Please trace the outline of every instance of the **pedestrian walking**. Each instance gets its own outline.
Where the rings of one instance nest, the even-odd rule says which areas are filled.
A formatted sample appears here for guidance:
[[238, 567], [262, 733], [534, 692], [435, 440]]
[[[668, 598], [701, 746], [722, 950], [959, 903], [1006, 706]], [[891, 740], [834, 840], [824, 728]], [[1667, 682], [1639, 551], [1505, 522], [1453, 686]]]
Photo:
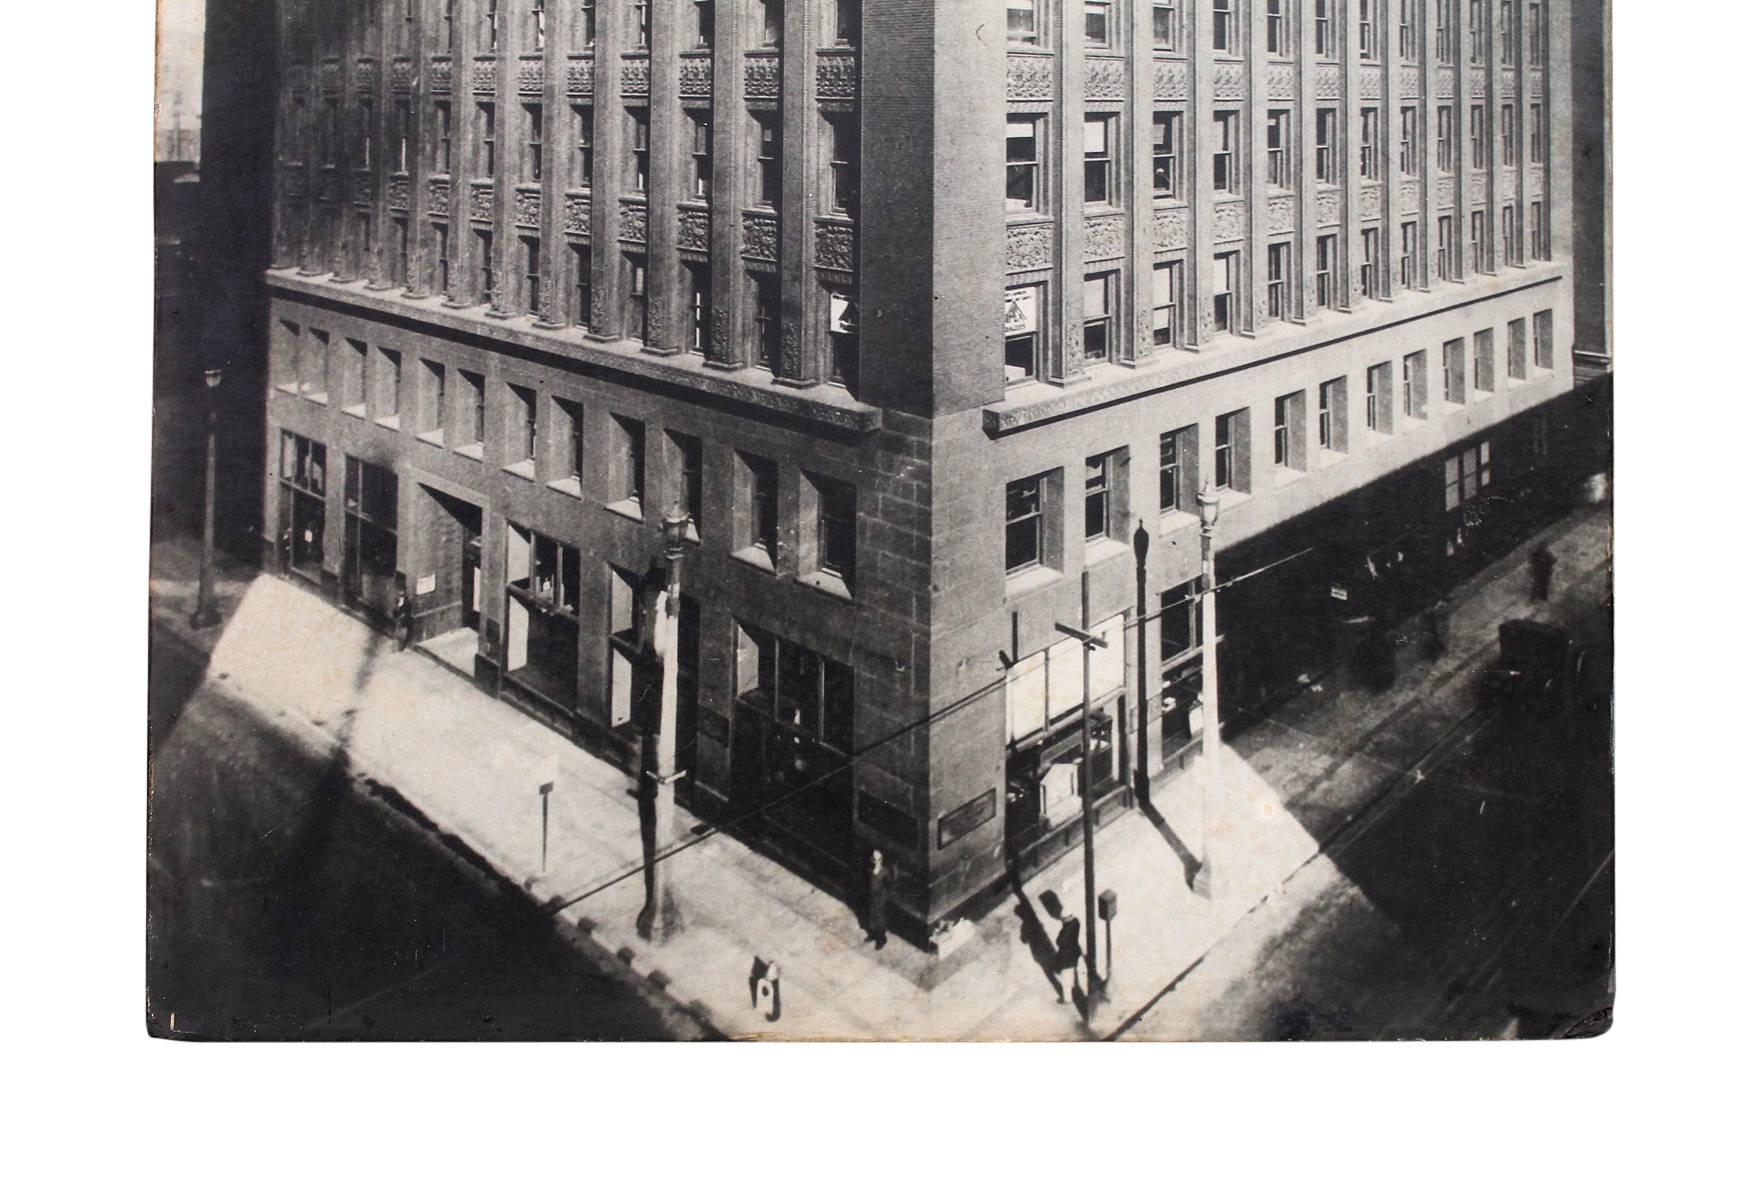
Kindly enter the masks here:
[[1425, 611], [1424, 620], [1427, 642], [1427, 649], [1430, 659], [1437, 660], [1445, 653], [1449, 627], [1449, 607], [1444, 597], [1440, 597]]
[[406, 586], [398, 590], [393, 611], [393, 618], [398, 652], [408, 649], [412, 640], [413, 628], [412, 604]]
[[1537, 601], [1545, 601], [1549, 599], [1551, 583], [1556, 561], [1555, 555], [1546, 544], [1540, 544], [1532, 553], [1530, 559], [1532, 598]]
[[868, 940], [880, 951], [885, 947], [888, 933], [888, 895], [890, 887], [891, 867], [885, 862], [882, 851], [873, 849], [867, 880], [868, 886], [865, 928]]
[[1078, 966], [1082, 955], [1080, 921], [1070, 913], [1064, 913], [1056, 944], [1056, 970], [1058, 977], [1058, 1003], [1066, 1003], [1066, 990], [1060, 987], [1059, 976], [1065, 973], [1069, 976], [1070, 987], [1078, 985]]

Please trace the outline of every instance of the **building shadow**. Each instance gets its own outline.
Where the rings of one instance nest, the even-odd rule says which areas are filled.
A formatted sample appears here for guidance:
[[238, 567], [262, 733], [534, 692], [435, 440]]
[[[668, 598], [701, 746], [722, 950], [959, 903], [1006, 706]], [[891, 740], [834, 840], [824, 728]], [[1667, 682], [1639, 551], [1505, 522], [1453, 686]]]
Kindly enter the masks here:
[[1142, 796], [1138, 801], [1138, 806], [1142, 813], [1176, 855], [1183, 868], [1186, 886], [1193, 886], [1195, 878], [1200, 868], [1200, 862], [1187, 846], [1182, 842], [1163, 815], [1156, 808], [1149, 797]]

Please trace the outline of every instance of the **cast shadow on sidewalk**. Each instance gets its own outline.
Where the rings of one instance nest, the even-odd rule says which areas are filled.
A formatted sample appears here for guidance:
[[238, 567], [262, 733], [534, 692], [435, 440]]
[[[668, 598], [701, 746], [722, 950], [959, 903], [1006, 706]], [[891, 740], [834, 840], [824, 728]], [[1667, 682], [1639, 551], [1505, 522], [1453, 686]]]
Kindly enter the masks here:
[[1139, 809], [1176, 855], [1183, 867], [1186, 887], [1192, 887], [1201, 863], [1170, 827], [1169, 823], [1148, 798], [1143, 797], [1138, 800]]
[[[1017, 900], [1014, 910], [1021, 923], [1020, 939], [1029, 949], [1034, 962], [1044, 974], [1056, 994], [1058, 1002], [1066, 1000], [1067, 996], [1056, 967], [1057, 955], [1055, 944], [1044, 926], [1032, 901], [1025, 895], [1017, 869], [1009, 870], [1010, 889]], [[1059, 909], [1059, 901], [1053, 893], [1045, 893], [1046, 906], [1053, 902]]]

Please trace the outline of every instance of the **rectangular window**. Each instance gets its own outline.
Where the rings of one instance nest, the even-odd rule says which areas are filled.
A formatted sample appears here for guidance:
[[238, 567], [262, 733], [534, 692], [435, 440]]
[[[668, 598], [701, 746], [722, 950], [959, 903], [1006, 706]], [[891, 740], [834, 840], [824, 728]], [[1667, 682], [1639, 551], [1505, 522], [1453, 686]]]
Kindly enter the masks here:
[[1266, 131], [1267, 182], [1271, 187], [1288, 188], [1292, 185], [1288, 162], [1290, 115], [1287, 110], [1271, 110], [1268, 115]]
[[1426, 351], [1418, 351], [1403, 357], [1402, 363], [1402, 411], [1407, 418], [1426, 419]]
[[1500, 35], [1501, 52], [1500, 56], [1502, 65], [1513, 66], [1515, 44], [1514, 13], [1514, 0], [1501, 0], [1497, 25]]
[[651, 34], [650, 12], [651, 6], [647, 0], [634, 0], [630, 5], [630, 28], [635, 48], [643, 50], [650, 48]]
[[1127, 451], [1121, 449], [1086, 458], [1085, 505], [1085, 536], [1088, 541], [1117, 538], [1119, 530], [1126, 528], [1126, 514], [1121, 509], [1122, 489], [1126, 476]]
[[469, 425], [466, 444], [481, 447], [485, 441], [486, 421], [486, 395], [485, 380], [482, 376], [469, 371], [459, 371], [465, 385]]
[[1545, 371], [1553, 369], [1554, 318], [1552, 310], [1542, 310], [1535, 314], [1533, 320], [1534, 361], [1537, 368]]
[[374, 166], [373, 153], [374, 131], [375, 127], [373, 103], [363, 99], [356, 106], [356, 138], [360, 148], [359, 165], [365, 169], [370, 169]]
[[1377, 0], [1359, 0], [1359, 49], [1361, 58], [1370, 61], [1378, 59], [1379, 43], [1377, 23]]
[[1230, 54], [1236, 52], [1238, 43], [1237, 36], [1235, 4], [1233, 0], [1212, 0], [1212, 48], [1217, 52]]
[[531, 0], [527, 32], [527, 44], [532, 50], [540, 52], [546, 48], [547, 30], [546, 0]]
[[479, 273], [477, 303], [488, 304], [493, 303], [496, 284], [496, 270], [494, 236], [492, 232], [485, 230], [480, 230], [476, 232]]
[[1416, 10], [1417, 0], [1399, 0], [1399, 57], [1405, 62], [1414, 62], [1418, 60], [1420, 43], [1416, 23]]
[[690, 198], [706, 201], [710, 196], [712, 191], [712, 141], [710, 119], [708, 113], [688, 113], [690, 144], [691, 177]]
[[1232, 333], [1237, 331], [1237, 291], [1239, 279], [1239, 255], [1236, 251], [1215, 255], [1213, 262], [1213, 303], [1214, 325], [1216, 333]]
[[685, 326], [686, 348], [695, 353], [705, 353], [707, 349], [708, 324], [710, 308], [708, 271], [705, 265], [691, 263], [684, 266], [685, 291]]
[[1442, 357], [1442, 367], [1444, 379], [1443, 393], [1445, 402], [1459, 404], [1465, 403], [1464, 381], [1464, 369], [1465, 347], [1463, 339], [1459, 338], [1444, 342]]
[[1084, 122], [1084, 203], [1108, 205], [1115, 204], [1113, 135], [1114, 117], [1088, 115]]
[[1379, 112], [1377, 108], [1368, 108], [1361, 111], [1361, 136], [1359, 150], [1360, 174], [1363, 179], [1374, 180], [1379, 179]]
[[1486, 62], [1487, 54], [1487, 30], [1484, 9], [1485, 0], [1469, 0], [1468, 17], [1469, 60], [1472, 64]]
[[1530, 243], [1530, 255], [1532, 259], [1543, 261], [1549, 259], [1550, 253], [1548, 229], [1544, 219], [1545, 213], [1543, 201], [1532, 201], [1530, 205], [1529, 239]]
[[1507, 372], [1509, 379], [1523, 380], [1528, 377], [1527, 364], [1527, 327], [1525, 319], [1519, 318], [1508, 323]]
[[1414, 265], [1418, 240], [1418, 227], [1416, 222], [1402, 222], [1400, 229], [1400, 250], [1398, 270], [1400, 286], [1406, 290], [1415, 286]]
[[1368, 298], [1382, 298], [1378, 266], [1380, 261], [1379, 252], [1380, 231], [1375, 228], [1362, 229], [1361, 238], [1361, 261], [1359, 265], [1360, 288], [1362, 295]]
[[1007, 0], [1007, 39], [1012, 44], [1033, 46], [1042, 45], [1042, 25], [1039, 9], [1039, 0]]
[[834, 0], [834, 27], [833, 34], [835, 43], [839, 45], [858, 45], [860, 32], [860, 12], [861, 0]]
[[1482, 274], [1488, 272], [1490, 244], [1487, 213], [1482, 210], [1474, 210], [1471, 214], [1472, 248], [1472, 265], [1473, 273]]
[[1237, 158], [1239, 117], [1237, 111], [1219, 111], [1214, 113], [1213, 189], [1219, 193], [1236, 193], [1238, 189], [1238, 167]]
[[829, 132], [829, 155], [832, 210], [839, 213], [857, 213], [859, 154], [857, 121], [853, 114], [839, 113], [826, 115]]
[[452, 110], [450, 101], [436, 101], [434, 105], [435, 131], [433, 169], [436, 174], [449, 175], [452, 168]]
[[455, 49], [455, 0], [440, 0], [441, 34], [441, 45], [448, 50]]
[[858, 305], [853, 295], [843, 291], [832, 290], [828, 294], [828, 374], [831, 381], [842, 385], [853, 391], [858, 383]]
[[1542, 102], [1535, 102], [1530, 105], [1529, 137], [1530, 159], [1533, 164], [1544, 163], [1546, 144], [1544, 118], [1544, 108]]
[[1456, 58], [1456, 48], [1454, 42], [1454, 28], [1455, 24], [1453, 7], [1457, 0], [1435, 0], [1435, 31], [1438, 60], [1442, 63], [1454, 63]]
[[508, 389], [512, 398], [511, 411], [514, 442], [509, 448], [508, 459], [515, 462], [536, 462], [538, 447], [538, 418], [536, 393], [524, 387], [513, 386]]
[[1399, 172], [1407, 177], [1420, 174], [1421, 161], [1419, 154], [1419, 109], [1407, 105], [1400, 110], [1401, 125], [1399, 151]]
[[1082, 292], [1083, 308], [1083, 357], [1086, 362], [1105, 362], [1111, 360], [1113, 353], [1112, 299], [1115, 277], [1113, 273], [1086, 276]]
[[1112, 45], [1113, 0], [1084, 0], [1084, 41], [1087, 48], [1107, 49]]
[[411, 100], [401, 98], [396, 104], [395, 157], [392, 168], [395, 172], [408, 174], [411, 167], [410, 152], [413, 120]]
[[1438, 217], [1437, 226], [1436, 272], [1441, 279], [1452, 280], [1456, 278], [1454, 232], [1452, 215]]
[[1471, 105], [1469, 118], [1472, 166], [1472, 170], [1486, 170], [1488, 151], [1487, 146], [1486, 111], [1483, 105]]
[[646, 194], [648, 187], [650, 155], [650, 125], [647, 110], [631, 108], [627, 110], [630, 158], [630, 170], [629, 191], [634, 194]]
[[752, 116], [755, 141], [755, 159], [757, 167], [756, 203], [773, 208], [779, 206], [781, 193], [780, 114], [773, 112], [753, 112]]
[[397, 286], [407, 287], [409, 283], [410, 244], [408, 218], [404, 217], [392, 217], [392, 234], [391, 283]]
[[484, 26], [482, 37], [486, 48], [491, 51], [498, 48], [499, 40], [500, 15], [498, 11], [498, 0], [483, 0], [482, 15]]
[[1452, 173], [1456, 170], [1454, 124], [1454, 109], [1448, 105], [1442, 105], [1436, 112], [1436, 139], [1438, 168], [1441, 173]]
[[637, 511], [642, 505], [645, 493], [645, 425], [634, 419], [612, 414], [611, 420], [612, 452], [609, 464], [611, 473], [609, 495], [611, 502], [631, 504]]
[[424, 383], [419, 433], [438, 433], [442, 444], [449, 419], [445, 366], [439, 363], [423, 360], [422, 378]]
[[1387, 362], [1370, 366], [1367, 371], [1366, 417], [1368, 430], [1389, 434], [1392, 430], [1391, 409], [1391, 364]]
[[479, 102], [476, 107], [476, 112], [479, 158], [479, 175], [483, 178], [493, 178], [496, 172], [495, 111], [495, 105], [491, 102]]
[[531, 315], [538, 315], [541, 307], [541, 258], [539, 238], [530, 236], [520, 237], [521, 250], [524, 261], [524, 289], [525, 311]]
[[1517, 221], [1516, 208], [1512, 205], [1504, 205], [1501, 210], [1501, 257], [1504, 264], [1516, 264], [1518, 258]]
[[1040, 312], [1043, 288], [1040, 284], [1010, 289], [1005, 292], [1003, 323], [1004, 349], [1004, 376], [1007, 383], [1035, 380], [1040, 376], [1041, 362]]
[[781, 43], [783, 35], [784, 21], [782, 0], [759, 0], [760, 27], [758, 33], [759, 45], [766, 47], [778, 47]]
[[584, 409], [582, 404], [557, 398], [556, 402], [561, 416], [567, 456], [564, 465], [568, 472], [566, 476], [577, 484], [583, 480], [584, 452]]
[[575, 149], [573, 186], [582, 189], [592, 188], [594, 157], [594, 111], [592, 105], [574, 105], [572, 109], [573, 114]]
[[1337, 258], [1337, 234], [1328, 234], [1317, 237], [1317, 262], [1314, 274], [1317, 306], [1321, 309], [1335, 308], [1337, 304], [1335, 277]]
[[1183, 23], [1181, 9], [1182, 0], [1171, 0], [1171, 2], [1156, 2], [1152, 6], [1153, 43], [1155, 48], [1178, 52], [1183, 51]]
[[1330, 59], [1335, 57], [1336, 53], [1333, 19], [1333, 7], [1339, 0], [1313, 0], [1313, 12], [1316, 54], [1321, 58]]
[[1264, 16], [1265, 20], [1265, 39], [1267, 52], [1272, 55], [1283, 56], [1290, 54], [1292, 49], [1288, 34], [1286, 8], [1291, 0], [1265, 0]]
[[1180, 302], [1184, 286], [1182, 261], [1155, 264], [1153, 271], [1152, 341], [1155, 346], [1170, 346], [1181, 343]]
[[1282, 469], [1297, 469], [1295, 454], [1295, 436], [1298, 413], [1297, 408], [1303, 399], [1303, 393], [1295, 393], [1277, 397], [1274, 403], [1273, 453], [1275, 467]]
[[779, 363], [778, 345], [779, 331], [779, 280], [772, 274], [754, 276], [754, 298], [752, 313], [753, 360], [757, 365], [774, 369]]
[[1494, 368], [1495, 362], [1493, 329], [1476, 331], [1473, 342], [1474, 356], [1472, 385], [1474, 391], [1483, 394], [1493, 394], [1496, 385]]
[[692, 42], [695, 49], [712, 49], [714, 41], [714, 0], [694, 0], [694, 26]]
[[1005, 568], [1009, 574], [1046, 564], [1045, 511], [1049, 476], [1045, 474], [1008, 483], [1005, 490]]
[[1315, 163], [1316, 178], [1319, 183], [1334, 184], [1337, 180], [1336, 162], [1337, 156], [1337, 144], [1336, 135], [1337, 113], [1334, 108], [1319, 108], [1317, 112], [1315, 140], [1316, 144]]
[[576, 244], [571, 246], [573, 285], [573, 298], [572, 323], [584, 327], [591, 324], [591, 282], [590, 245]]
[[527, 103], [522, 106], [525, 123], [525, 150], [523, 166], [523, 181], [540, 182], [543, 174], [543, 105]]
[[1318, 397], [1318, 445], [1323, 449], [1341, 453], [1345, 447], [1342, 432], [1346, 416], [1346, 379], [1336, 378], [1320, 383]]
[[1197, 426], [1191, 425], [1161, 434], [1160, 443], [1159, 505], [1162, 513], [1173, 511], [1194, 512], [1196, 505], [1195, 495], [1197, 490], [1196, 447]]
[[1542, 3], [1533, 3], [1528, 6], [1527, 28], [1528, 32], [1528, 56], [1526, 65], [1530, 67], [1540, 67], [1546, 64], [1547, 60], [1548, 39]]
[[1514, 105], [1506, 104], [1500, 108], [1500, 133], [1502, 166], [1512, 167], [1518, 165], [1518, 145]]
[[1183, 129], [1183, 114], [1176, 112], [1157, 112], [1153, 120], [1153, 189], [1157, 196], [1174, 198], [1182, 193], [1180, 164]]
[[628, 288], [624, 332], [624, 336], [645, 341], [648, 329], [647, 310], [647, 300], [648, 294], [646, 261], [644, 256], [632, 255], [626, 257], [625, 272]]
[[1285, 320], [1289, 313], [1287, 290], [1291, 264], [1291, 243], [1279, 242], [1268, 246], [1267, 279], [1267, 309], [1270, 320]]
[[772, 566], [778, 549], [778, 471], [775, 461], [741, 452], [738, 456], [744, 504], [744, 548], [758, 551]]
[[1249, 409], [1241, 409], [1216, 418], [1214, 482], [1218, 489], [1248, 492], [1250, 459], [1249, 436]]
[[807, 474], [817, 509], [816, 530], [817, 570], [840, 580], [851, 588], [855, 581], [856, 547], [856, 491], [852, 485], [844, 481]]
[[672, 430], [668, 434], [675, 471], [674, 482], [674, 497], [688, 517], [699, 535], [703, 512], [702, 497], [703, 448], [700, 438]]

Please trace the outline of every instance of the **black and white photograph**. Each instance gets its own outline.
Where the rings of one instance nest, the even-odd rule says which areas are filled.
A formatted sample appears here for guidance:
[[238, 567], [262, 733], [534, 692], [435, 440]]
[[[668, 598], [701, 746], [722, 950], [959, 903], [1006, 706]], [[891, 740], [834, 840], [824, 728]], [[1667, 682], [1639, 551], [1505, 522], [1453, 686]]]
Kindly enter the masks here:
[[1617, 989], [1613, 751], [1613, 469], [1611, 5], [1591, 0], [159, 0], [155, 90], [143, 1036], [158, 1041], [1222, 1042], [1592, 1040], [1611, 1030]]

